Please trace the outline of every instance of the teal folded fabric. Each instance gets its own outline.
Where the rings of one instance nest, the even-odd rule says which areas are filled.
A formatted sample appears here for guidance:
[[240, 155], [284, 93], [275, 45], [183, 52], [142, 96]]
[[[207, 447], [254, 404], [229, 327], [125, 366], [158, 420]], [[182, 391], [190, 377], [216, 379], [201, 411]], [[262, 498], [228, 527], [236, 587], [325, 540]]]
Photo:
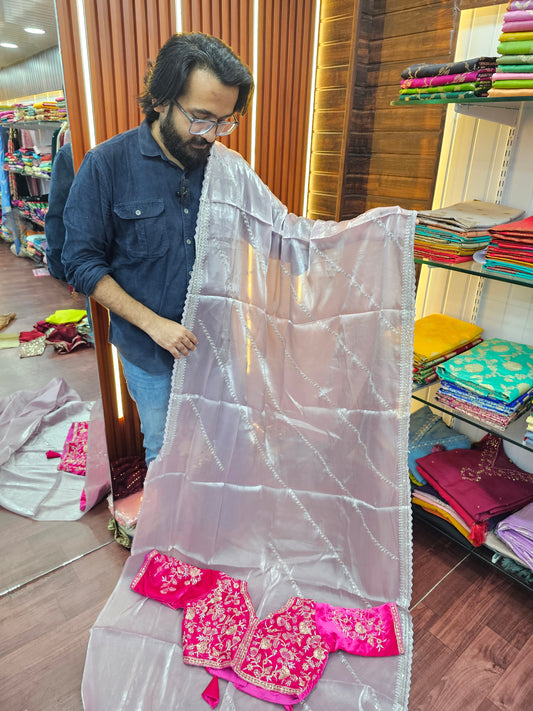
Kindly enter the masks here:
[[516, 399], [533, 386], [533, 348], [527, 345], [492, 337], [484, 341], [477, 346], [437, 366], [436, 372], [442, 379], [450, 381], [485, 396], [490, 396], [506, 402], [510, 402]]
[[408, 464], [409, 470], [414, 479], [421, 485], [427, 482], [418, 471], [416, 465], [416, 460], [432, 452], [435, 448], [447, 450], [458, 449], [469, 449], [471, 445], [469, 438], [447, 426], [443, 420], [432, 412], [429, 406], [425, 405], [410, 415], [409, 445], [408, 452]]

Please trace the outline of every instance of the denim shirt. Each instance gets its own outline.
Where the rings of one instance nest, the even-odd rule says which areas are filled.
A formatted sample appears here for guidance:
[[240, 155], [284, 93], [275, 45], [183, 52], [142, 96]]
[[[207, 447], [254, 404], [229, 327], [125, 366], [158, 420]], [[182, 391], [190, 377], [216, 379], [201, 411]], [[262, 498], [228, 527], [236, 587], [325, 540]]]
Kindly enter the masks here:
[[62, 251], [65, 239], [65, 228], [63, 220], [63, 212], [75, 174], [74, 169], [71, 143], [65, 143], [56, 154], [53, 160], [49, 190], [48, 209], [45, 218], [46, 258], [49, 272], [55, 278], [65, 281], [65, 273], [61, 258]]
[[[64, 214], [66, 237], [62, 255], [67, 280], [76, 291], [90, 296], [101, 278], [108, 274], [131, 296], [161, 316], [177, 321], [181, 320], [189, 281], [195, 258], [195, 230], [203, 177], [203, 167], [187, 172], [166, 158], [151, 133], [150, 127], [146, 120], [139, 127], [120, 134], [99, 145], [87, 153], [72, 185]], [[151, 373], [165, 373], [172, 367], [174, 357], [154, 342], [145, 332], [110, 311], [110, 340], [127, 360]]]

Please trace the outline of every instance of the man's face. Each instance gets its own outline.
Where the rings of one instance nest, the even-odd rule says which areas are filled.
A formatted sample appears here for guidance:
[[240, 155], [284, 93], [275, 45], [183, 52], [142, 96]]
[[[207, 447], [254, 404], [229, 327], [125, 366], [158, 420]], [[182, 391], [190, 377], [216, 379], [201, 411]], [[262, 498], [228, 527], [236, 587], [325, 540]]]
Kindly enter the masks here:
[[[238, 87], [233, 87], [222, 84], [211, 72], [203, 69], [194, 69], [191, 73], [184, 93], [177, 99], [185, 111], [194, 118], [216, 121], [232, 117], [238, 96]], [[192, 135], [189, 131], [190, 121], [173, 103], [160, 109], [159, 132], [162, 147], [185, 168], [191, 170], [205, 163], [209, 154], [210, 148], [216, 137], [215, 128], [203, 135]]]

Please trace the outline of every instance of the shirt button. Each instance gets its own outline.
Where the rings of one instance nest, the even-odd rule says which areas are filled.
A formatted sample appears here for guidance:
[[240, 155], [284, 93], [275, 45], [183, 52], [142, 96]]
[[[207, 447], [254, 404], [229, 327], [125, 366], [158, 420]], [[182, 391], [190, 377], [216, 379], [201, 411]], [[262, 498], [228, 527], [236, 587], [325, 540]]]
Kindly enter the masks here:
[[192, 243], [191, 239], [187, 239], [186, 242], [186, 243], [190, 245]]
[[142, 214], [141, 211], [142, 210], [137, 209], [135, 212], [136, 215], [138, 216]]
[[188, 208], [185, 208], [184, 211], [185, 214], [188, 214], [189, 212]]

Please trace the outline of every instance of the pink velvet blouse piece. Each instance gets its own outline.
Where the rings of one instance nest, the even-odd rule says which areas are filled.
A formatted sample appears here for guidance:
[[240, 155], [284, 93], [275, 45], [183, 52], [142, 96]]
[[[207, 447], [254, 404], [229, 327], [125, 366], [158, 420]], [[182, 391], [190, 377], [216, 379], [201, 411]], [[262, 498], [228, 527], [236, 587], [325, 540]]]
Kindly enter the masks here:
[[[335, 607], [308, 599], [293, 597], [279, 610], [263, 619], [257, 617], [245, 583], [221, 572], [197, 568], [154, 550], [146, 556], [143, 565], [131, 584], [132, 590], [175, 609], [184, 608], [182, 630], [184, 663], [205, 667], [215, 677], [225, 678], [242, 691], [289, 708], [306, 697], [317, 683], [326, 665], [329, 653], [342, 649], [348, 653], [364, 656], [390, 656], [404, 653], [398, 612], [395, 602], [365, 609]], [[214, 708], [218, 702], [218, 687], [212, 681], [202, 696]]]

